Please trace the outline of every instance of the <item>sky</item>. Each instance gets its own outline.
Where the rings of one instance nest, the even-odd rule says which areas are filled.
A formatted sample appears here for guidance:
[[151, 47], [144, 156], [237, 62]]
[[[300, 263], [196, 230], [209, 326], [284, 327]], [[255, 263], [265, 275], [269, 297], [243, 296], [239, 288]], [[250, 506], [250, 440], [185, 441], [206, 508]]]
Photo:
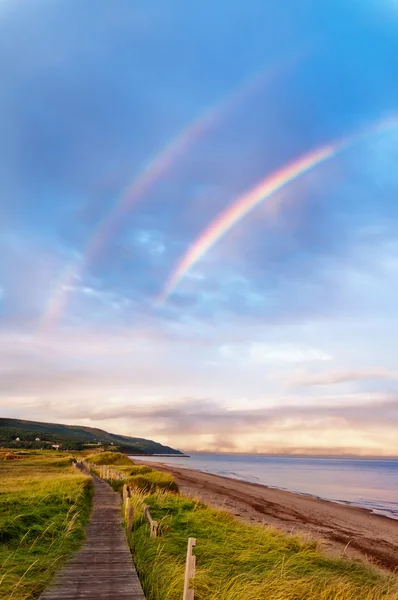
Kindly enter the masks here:
[[248, 0], [192, 1], [176, 0], [0, 0], [0, 412], [3, 417], [80, 424], [157, 440], [179, 449], [252, 453], [398, 455], [398, 200], [398, 4], [392, 0]]

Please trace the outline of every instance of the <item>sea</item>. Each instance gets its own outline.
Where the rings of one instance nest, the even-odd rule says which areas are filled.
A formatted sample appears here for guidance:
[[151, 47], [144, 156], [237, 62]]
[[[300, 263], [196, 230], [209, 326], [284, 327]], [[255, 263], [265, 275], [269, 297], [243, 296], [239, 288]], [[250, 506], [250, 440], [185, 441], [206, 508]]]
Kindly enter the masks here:
[[188, 457], [168, 457], [162, 456], [145, 457], [145, 461], [161, 462], [174, 466], [192, 469], [267, 486], [334, 501], [339, 503], [358, 506], [393, 519], [398, 519], [398, 460], [390, 459], [334, 458], [311, 457], [263, 456], [195, 453]]

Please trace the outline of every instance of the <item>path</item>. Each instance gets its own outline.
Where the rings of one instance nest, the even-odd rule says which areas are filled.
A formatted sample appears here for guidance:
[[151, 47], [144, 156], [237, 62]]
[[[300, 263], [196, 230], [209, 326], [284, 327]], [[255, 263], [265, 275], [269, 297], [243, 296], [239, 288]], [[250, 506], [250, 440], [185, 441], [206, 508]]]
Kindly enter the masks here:
[[87, 538], [82, 548], [68, 564], [60, 571], [53, 584], [40, 596], [40, 600], [145, 600], [139, 580], [134, 566], [124, 530], [121, 524], [121, 497], [106, 483], [95, 476], [93, 476], [94, 492], [93, 508], [89, 524], [87, 528]]

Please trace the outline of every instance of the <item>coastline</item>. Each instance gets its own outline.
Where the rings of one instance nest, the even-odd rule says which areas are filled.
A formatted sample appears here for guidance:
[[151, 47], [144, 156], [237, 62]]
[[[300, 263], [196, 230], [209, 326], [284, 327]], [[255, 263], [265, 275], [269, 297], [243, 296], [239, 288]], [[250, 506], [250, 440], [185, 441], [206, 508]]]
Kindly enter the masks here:
[[335, 555], [368, 560], [374, 564], [394, 572], [398, 567], [398, 520], [374, 513], [369, 509], [349, 504], [322, 499], [315, 496], [274, 488], [258, 483], [253, 483], [192, 469], [167, 465], [161, 462], [146, 462], [141, 458], [139, 462], [173, 474], [183, 494], [198, 497], [204, 502], [214, 507], [227, 510], [238, 518], [247, 522], [271, 525], [288, 533], [298, 533], [308, 538], [317, 540], [326, 551]]

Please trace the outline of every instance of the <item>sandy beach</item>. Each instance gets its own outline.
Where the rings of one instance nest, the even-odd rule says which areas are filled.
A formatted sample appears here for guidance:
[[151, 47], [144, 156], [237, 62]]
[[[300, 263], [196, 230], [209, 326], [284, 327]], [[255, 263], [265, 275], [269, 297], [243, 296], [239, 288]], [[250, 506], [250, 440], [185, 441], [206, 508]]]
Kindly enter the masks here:
[[270, 525], [289, 533], [297, 533], [319, 541], [324, 549], [329, 553], [367, 560], [380, 567], [393, 571], [398, 569], [398, 521], [374, 514], [364, 509], [332, 502], [309, 496], [271, 488], [258, 484], [245, 482], [203, 472], [151, 462], [146, 464], [173, 473], [183, 494], [198, 497], [208, 504], [228, 510], [237, 517], [246, 521]]

